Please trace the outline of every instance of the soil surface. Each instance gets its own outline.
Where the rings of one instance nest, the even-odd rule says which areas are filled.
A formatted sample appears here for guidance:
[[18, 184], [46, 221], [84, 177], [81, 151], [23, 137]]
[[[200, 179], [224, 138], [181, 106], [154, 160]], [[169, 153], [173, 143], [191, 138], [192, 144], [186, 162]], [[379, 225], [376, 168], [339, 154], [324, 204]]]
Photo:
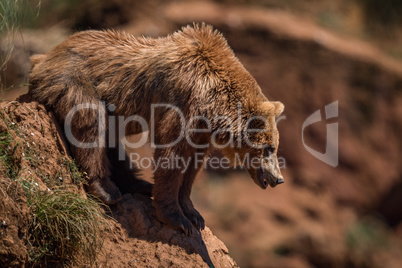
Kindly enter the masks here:
[[[1, 102], [1, 116], [0, 133], [8, 133], [13, 140], [9, 146], [13, 151], [13, 163], [18, 173], [10, 176], [10, 168], [4, 166], [3, 161], [0, 171], [0, 192], [2, 196], [0, 200], [0, 267], [20, 267], [32, 265], [27, 254], [30, 249], [27, 239], [30, 220], [29, 207], [27, 203], [25, 184], [29, 183], [34, 186], [27, 191], [34, 191], [51, 192], [55, 190], [63, 190], [80, 193], [85, 197], [83, 185], [75, 183], [60, 160], [68, 158], [63, 142], [51, 117], [42, 105], [37, 103]], [[104, 233], [104, 245], [96, 260], [95, 266], [100, 267], [234, 267], [238, 266], [229, 255], [226, 247], [219, 239], [214, 236], [208, 227], [200, 233], [195, 233], [188, 238], [181, 232], [172, 229], [157, 220], [149, 197], [141, 195], [134, 195], [126, 194], [117, 204], [110, 207], [110, 213], [114, 219], [109, 220], [109, 227]]]

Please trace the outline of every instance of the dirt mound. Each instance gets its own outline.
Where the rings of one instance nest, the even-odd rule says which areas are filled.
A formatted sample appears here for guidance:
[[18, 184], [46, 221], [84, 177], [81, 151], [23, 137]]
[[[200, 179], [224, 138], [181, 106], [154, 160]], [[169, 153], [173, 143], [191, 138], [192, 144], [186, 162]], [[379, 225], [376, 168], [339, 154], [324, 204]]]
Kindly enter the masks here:
[[0, 149], [1, 155], [0, 168], [0, 191], [2, 195], [0, 203], [0, 217], [1, 225], [0, 242], [2, 246], [0, 252], [0, 264], [5, 266], [20, 267], [28, 262], [28, 229], [30, 218], [27, 194], [31, 189], [37, 189], [41, 191], [47, 191], [55, 187], [68, 189], [74, 192], [83, 192], [82, 187], [78, 187], [73, 183], [73, 179], [69, 172], [68, 161], [55, 127], [43, 106], [34, 103], [27, 105], [22, 105], [16, 102], [1, 102], [0, 107]]
[[[176, 231], [159, 222], [156, 218], [154, 209], [151, 204], [151, 198], [140, 194], [131, 195], [126, 193], [121, 201], [112, 207], [112, 211], [116, 219], [127, 234], [123, 235], [125, 243], [117, 242], [119, 243], [106, 242], [109, 244], [106, 248], [106, 263], [114, 267], [126, 267], [130, 264], [134, 266], [159, 267], [202, 267], [206, 266], [223, 267], [237, 267], [236, 263], [232, 260], [225, 245], [211, 233], [208, 227], [200, 233], [187, 237], [183, 234]], [[127, 262], [124, 257], [130, 260]]]
[[[0, 201], [0, 267], [22, 267], [26, 265], [32, 265], [35, 257], [33, 253], [34, 243], [30, 233], [35, 211], [32, 207], [32, 202], [30, 198], [33, 194], [54, 195], [61, 191], [67, 191], [86, 198], [83, 188], [83, 176], [78, 170], [67, 154], [53, 121], [43, 106], [36, 103], [2, 102], [0, 116], [1, 150], [0, 173], [0, 192], [2, 197]], [[141, 267], [165, 267], [169, 266], [178, 267], [233, 267], [237, 265], [228, 254], [226, 246], [212, 234], [208, 228], [189, 237], [164, 225], [157, 220], [149, 197], [137, 195], [126, 194], [120, 202], [106, 210], [114, 219], [108, 219], [107, 229], [103, 230], [103, 247], [92, 263], [107, 267], [126, 267], [130, 266]], [[63, 262], [74, 266], [82, 266], [80, 259], [74, 260], [60, 258]]]
[[[0, 259], [0, 265], [4, 265], [4, 267], [20, 267], [26, 264], [28, 254], [26, 245], [24, 240], [20, 238], [26, 234], [29, 220], [28, 205], [27, 207], [26, 198], [21, 188], [17, 182], [13, 182], [10, 178], [6, 178], [3, 173], [0, 177], [0, 192], [1, 196], [0, 201]], [[1, 171], [5, 171], [5, 167], [1, 167]]]

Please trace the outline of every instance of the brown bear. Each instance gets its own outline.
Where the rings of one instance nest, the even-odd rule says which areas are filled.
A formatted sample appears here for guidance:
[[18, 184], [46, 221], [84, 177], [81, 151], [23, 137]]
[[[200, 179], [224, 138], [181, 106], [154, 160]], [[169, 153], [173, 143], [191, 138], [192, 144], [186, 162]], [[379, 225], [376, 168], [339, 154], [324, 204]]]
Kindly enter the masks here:
[[154, 163], [173, 156], [187, 163], [186, 168], [179, 165], [155, 166], [153, 185], [133, 176], [125, 181], [120, 188], [123, 192], [140, 192], [152, 194], [157, 216], [161, 221], [190, 235], [193, 228], [204, 229], [204, 220], [194, 207], [190, 198], [191, 188], [196, 175], [201, 168], [203, 159], [212, 149], [217, 148], [234, 164], [240, 159], [258, 159], [251, 164], [242, 162], [257, 185], [264, 189], [269, 185], [273, 187], [284, 181], [278, 166], [277, 153], [279, 138], [275, 120], [285, 108], [282, 103], [268, 101], [255, 80], [235, 56], [222, 34], [205, 24], [194, 24], [163, 38], [138, 38], [126, 33], [113, 31], [85, 31], [74, 34], [46, 54], [31, 56], [33, 65], [29, 79], [29, 94], [52, 111], [63, 126], [71, 147], [71, 152], [76, 161], [89, 177], [87, 191], [108, 204], [116, 203], [122, 194], [111, 178], [114, 169], [122, 177], [127, 172], [118, 166], [121, 147], [120, 139], [125, 135], [137, 134], [149, 130], [149, 136], [155, 148]]

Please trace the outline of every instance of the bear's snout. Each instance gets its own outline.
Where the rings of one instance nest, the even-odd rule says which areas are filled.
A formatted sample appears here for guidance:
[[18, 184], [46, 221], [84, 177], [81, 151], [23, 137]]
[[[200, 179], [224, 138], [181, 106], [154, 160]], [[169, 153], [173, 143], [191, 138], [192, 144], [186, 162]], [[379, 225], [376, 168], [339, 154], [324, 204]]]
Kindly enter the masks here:
[[281, 177], [279, 178], [277, 178], [275, 183], [270, 184], [270, 185], [273, 189], [274, 187], [285, 182], [283, 178]]
[[285, 182], [283, 178], [282, 177], [277, 179], [277, 184], [281, 184]]
[[277, 177], [275, 176], [269, 171], [265, 169], [261, 168], [259, 168], [255, 173], [251, 170], [249, 170], [249, 172], [251, 176], [255, 183], [263, 189], [267, 189], [268, 185], [272, 187], [273, 188], [279, 184], [285, 183], [284, 182], [284, 180], [282, 176]]

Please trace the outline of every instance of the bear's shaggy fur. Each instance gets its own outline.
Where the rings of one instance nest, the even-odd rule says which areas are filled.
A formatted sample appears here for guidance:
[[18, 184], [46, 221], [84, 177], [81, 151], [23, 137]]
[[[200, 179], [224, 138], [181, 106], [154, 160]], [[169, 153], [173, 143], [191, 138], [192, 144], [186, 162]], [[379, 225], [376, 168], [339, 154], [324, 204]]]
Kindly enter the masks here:
[[[192, 144], [186, 139], [166, 148], [155, 148], [154, 161], [172, 154], [189, 160], [190, 168], [184, 171], [179, 168], [157, 168], [154, 174], [154, 186], [133, 177], [131, 191], [152, 192], [157, 215], [160, 220], [189, 234], [193, 231], [192, 223], [199, 229], [204, 229], [204, 220], [194, 208], [190, 198], [191, 188], [195, 177], [202, 165], [195, 164], [195, 154], [207, 154], [212, 147], [212, 136], [216, 144], [228, 144], [229, 138], [239, 142], [221, 149], [232, 161], [238, 153], [241, 158], [246, 154], [262, 159], [260, 168], [246, 168], [255, 182], [263, 188], [283, 182], [278, 166], [276, 155], [279, 137], [274, 118], [284, 110], [281, 103], [268, 101], [253, 77], [245, 69], [235, 56], [222, 35], [211, 27], [203, 24], [186, 27], [164, 38], [137, 38], [129, 34], [112, 31], [84, 31], [73, 35], [45, 55], [35, 55], [31, 58], [33, 65], [30, 75], [30, 94], [54, 113], [65, 129], [69, 128], [75, 139], [83, 144], [95, 141], [102, 130], [109, 135], [91, 148], [84, 148], [78, 144], [71, 144], [71, 151], [76, 161], [89, 176], [87, 190], [108, 204], [116, 203], [122, 195], [111, 179], [111, 169], [117, 162], [117, 154], [109, 144], [116, 143], [110, 137], [110, 120], [99, 120], [108, 116], [140, 116], [148, 122], [151, 118], [151, 105], [164, 103], [175, 106], [183, 113], [186, 122], [192, 122], [186, 128], [203, 129], [189, 134]], [[180, 135], [183, 126], [174, 109], [157, 109], [153, 115], [155, 119], [154, 144], [168, 144]], [[133, 121], [125, 127], [125, 135], [137, 134], [145, 130]], [[65, 120], [70, 111], [79, 104], [90, 105], [76, 111], [72, 120]], [[249, 121], [254, 116], [265, 118], [268, 124]], [[206, 118], [209, 124], [201, 120], [189, 120], [198, 116]], [[252, 126], [260, 131], [246, 132]], [[255, 144], [260, 146], [250, 146], [246, 138]], [[222, 116], [232, 119], [226, 121]]]

